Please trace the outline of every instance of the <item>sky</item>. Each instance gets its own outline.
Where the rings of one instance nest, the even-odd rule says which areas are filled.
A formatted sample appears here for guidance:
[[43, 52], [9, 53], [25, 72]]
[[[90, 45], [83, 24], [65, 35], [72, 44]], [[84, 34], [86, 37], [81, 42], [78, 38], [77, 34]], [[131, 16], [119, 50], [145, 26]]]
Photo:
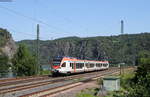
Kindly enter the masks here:
[[0, 1], [0, 27], [3, 28], [7, 29], [12, 35], [15, 41], [18, 41], [26, 39], [36, 39], [36, 25], [39, 24], [40, 26], [40, 39], [43, 40], [50, 40], [58, 38], [72, 36], [85, 37], [104, 36], [119, 35], [120, 33], [120, 21], [123, 20], [124, 22], [124, 33], [128, 34], [132, 34], [144, 32], [150, 32], [150, 0], [12, 0], [12, 2], [1, 2], [5, 0], [1, 0]]

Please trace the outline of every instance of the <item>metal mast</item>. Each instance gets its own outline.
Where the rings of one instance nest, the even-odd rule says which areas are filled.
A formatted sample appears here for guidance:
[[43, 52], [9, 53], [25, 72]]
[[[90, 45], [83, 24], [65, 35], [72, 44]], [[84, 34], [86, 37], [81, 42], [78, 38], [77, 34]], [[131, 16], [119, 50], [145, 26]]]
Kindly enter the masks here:
[[39, 59], [39, 24], [37, 24], [37, 73], [38, 73], [40, 68]]

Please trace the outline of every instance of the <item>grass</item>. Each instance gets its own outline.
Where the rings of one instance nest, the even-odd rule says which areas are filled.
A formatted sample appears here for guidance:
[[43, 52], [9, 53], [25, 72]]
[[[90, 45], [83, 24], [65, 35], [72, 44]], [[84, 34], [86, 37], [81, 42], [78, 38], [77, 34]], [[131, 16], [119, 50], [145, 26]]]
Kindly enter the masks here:
[[78, 82], [84, 80], [83, 78], [79, 78], [77, 79], [73, 79], [74, 82]]
[[88, 89], [83, 90], [79, 93], [78, 93], [76, 97], [99, 97], [97, 96], [96, 95], [99, 89], [97, 88], [90, 88], [92, 89], [86, 88]]
[[42, 70], [41, 72], [40, 70], [40, 75], [51, 75], [51, 71], [49, 70]]
[[92, 94], [83, 93], [81, 93], [76, 96], [78, 97], [97, 97], [92, 95]]

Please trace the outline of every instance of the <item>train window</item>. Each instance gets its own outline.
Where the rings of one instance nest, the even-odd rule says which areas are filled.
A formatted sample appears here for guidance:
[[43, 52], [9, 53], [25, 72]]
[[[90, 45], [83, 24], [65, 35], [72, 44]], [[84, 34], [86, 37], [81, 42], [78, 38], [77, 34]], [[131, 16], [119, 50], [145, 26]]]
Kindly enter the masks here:
[[94, 67], [94, 64], [92, 63], [91, 62], [90, 67]]
[[80, 68], [79, 67], [78, 63], [76, 63], [76, 69]]
[[61, 67], [66, 67], [66, 62], [64, 62]]
[[84, 63], [80, 63], [82, 69], [84, 67]]
[[105, 63], [103, 65], [105, 68]]
[[72, 69], [74, 69], [75, 65], [74, 64], [76, 63], [72, 63]]
[[86, 63], [86, 67], [89, 68], [90, 68], [90, 64], [88, 63]]
[[79, 63], [76, 63], [76, 68], [79, 69], [80, 68]]
[[72, 67], [72, 64], [70, 62], [70, 67]]
[[96, 67], [101, 67], [101, 65], [102, 64], [98, 63], [97, 62]]
[[74, 68], [74, 63], [70, 63], [70, 68], [71, 66], [73, 70]]
[[105, 67], [108, 65], [106, 63], [102, 65]]
[[84, 63], [76, 63], [76, 68], [79, 69], [83, 68], [84, 67]]

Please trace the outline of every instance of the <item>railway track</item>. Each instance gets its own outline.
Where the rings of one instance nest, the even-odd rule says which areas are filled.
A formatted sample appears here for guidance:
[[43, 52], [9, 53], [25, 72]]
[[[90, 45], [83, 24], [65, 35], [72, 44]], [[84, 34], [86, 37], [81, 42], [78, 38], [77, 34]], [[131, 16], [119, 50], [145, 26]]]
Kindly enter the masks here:
[[15, 81], [20, 80], [33, 78], [38, 77], [42, 77], [47, 76], [49, 75], [41, 75], [43, 76], [39, 75], [41, 76], [31, 76], [21, 77], [9, 78], [2, 78], [1, 77], [0, 82], [9, 81]]
[[[93, 77], [94, 78], [110, 73], [112, 74], [114, 72], [118, 72], [119, 70], [119, 68], [111, 68], [108, 70], [98, 72], [94, 72], [82, 74], [69, 76], [65, 77], [52, 78], [46, 79], [42, 81], [42, 80], [37, 82], [37, 81], [28, 83], [24, 84], [21, 82], [19, 85], [15, 86], [15, 85], [10, 87], [2, 86], [4, 87], [0, 88], [0, 95], [4, 95], [4, 97], [9, 97], [13, 95], [11, 94], [18, 94], [15, 96], [24, 96], [22, 97], [30, 96], [34, 94], [34, 95], [40, 93], [44, 94], [44, 91], [49, 91], [60, 88], [61, 87], [68, 86], [68, 88], [72, 86], [78, 82], [77, 80], [82, 79], [82, 80], [78, 81], [82, 83], [85, 82], [85, 78], [88, 81], [89, 80]], [[48, 86], [49, 86], [49, 87], [42, 89], [39, 88], [45, 87]], [[52, 94], [52, 93], [53, 92], [49, 93]], [[45, 95], [47, 95], [46, 93]], [[63, 83], [65, 84], [62, 84]], [[26, 92], [27, 91], [29, 92]]]
[[33, 76], [23, 77], [15, 78], [11, 78], [1, 79], [0, 82], [0, 87], [14, 84], [23, 83], [37, 80], [43, 80], [49, 78], [48, 75], [44, 75], [40, 76]]
[[106, 75], [115, 74], [113, 73], [118, 73], [120, 72], [115, 70], [111, 70], [108, 72], [104, 72], [98, 75], [90, 76], [89, 75], [80, 80], [79, 81], [70, 83], [55, 87], [43, 90], [32, 93], [30, 94], [20, 96], [23, 97], [46, 97], [51, 96], [51, 95], [59, 92], [62, 91], [75, 87], [80, 85], [94, 80], [100, 77], [102, 77]]
[[[65, 80], [63, 81], [68, 80], [78, 78], [82, 76], [86, 76], [88, 74], [88, 76], [91, 75], [98, 73], [96, 72], [92, 72], [94, 73], [89, 73], [77, 75], [76, 75], [65, 77], [54, 78], [50, 79], [50, 78], [45, 80], [42, 78], [44, 80], [40, 81], [30, 82], [27, 83], [27, 81], [31, 81], [29, 80], [25, 81], [26, 83], [23, 84], [24, 81], [19, 81], [21, 82], [19, 83], [16, 85], [16, 84], [11, 86], [11, 85], [7, 87], [5, 86], [2, 87], [1, 85], [0, 90], [0, 94], [14, 91], [25, 89], [29, 88], [36, 87], [48, 84], [61, 81]], [[100, 72], [104, 72], [106, 71], [102, 71]], [[17, 80], [16, 83], [18, 82]]]
[[[52, 78], [53, 79], [63, 79], [67, 77], [64, 77], [54, 78], [47, 76], [49, 75], [45, 75], [43, 76], [34, 76], [24, 77], [16, 78], [12, 78], [1, 80], [0, 81], [0, 87], [13, 85], [25, 83], [33, 82], [38, 80], [39, 81], [40, 80], [44, 80]], [[85, 75], [90, 73], [85, 73], [87, 74], [80, 74], [79, 76], [81, 75]], [[79, 75], [71, 75], [73, 76], [77, 76]]]
[[[63, 86], [58, 87], [45, 90], [36, 92], [36, 93], [26, 95], [20, 96], [23, 97], [38, 97], [36, 96], [41, 97], [51, 97], [52, 94], [53, 96], [53, 94], [67, 90], [81, 85], [92, 81], [97, 79], [97, 77], [93, 77], [93, 78], [83, 80], [79, 82], [70, 84]], [[117, 72], [113, 73], [113, 74], [117, 74], [115, 73]], [[100, 76], [102, 77], [105, 75]], [[106, 75], [108, 75], [107, 73]], [[100, 78], [99, 76], [98, 78]]]

